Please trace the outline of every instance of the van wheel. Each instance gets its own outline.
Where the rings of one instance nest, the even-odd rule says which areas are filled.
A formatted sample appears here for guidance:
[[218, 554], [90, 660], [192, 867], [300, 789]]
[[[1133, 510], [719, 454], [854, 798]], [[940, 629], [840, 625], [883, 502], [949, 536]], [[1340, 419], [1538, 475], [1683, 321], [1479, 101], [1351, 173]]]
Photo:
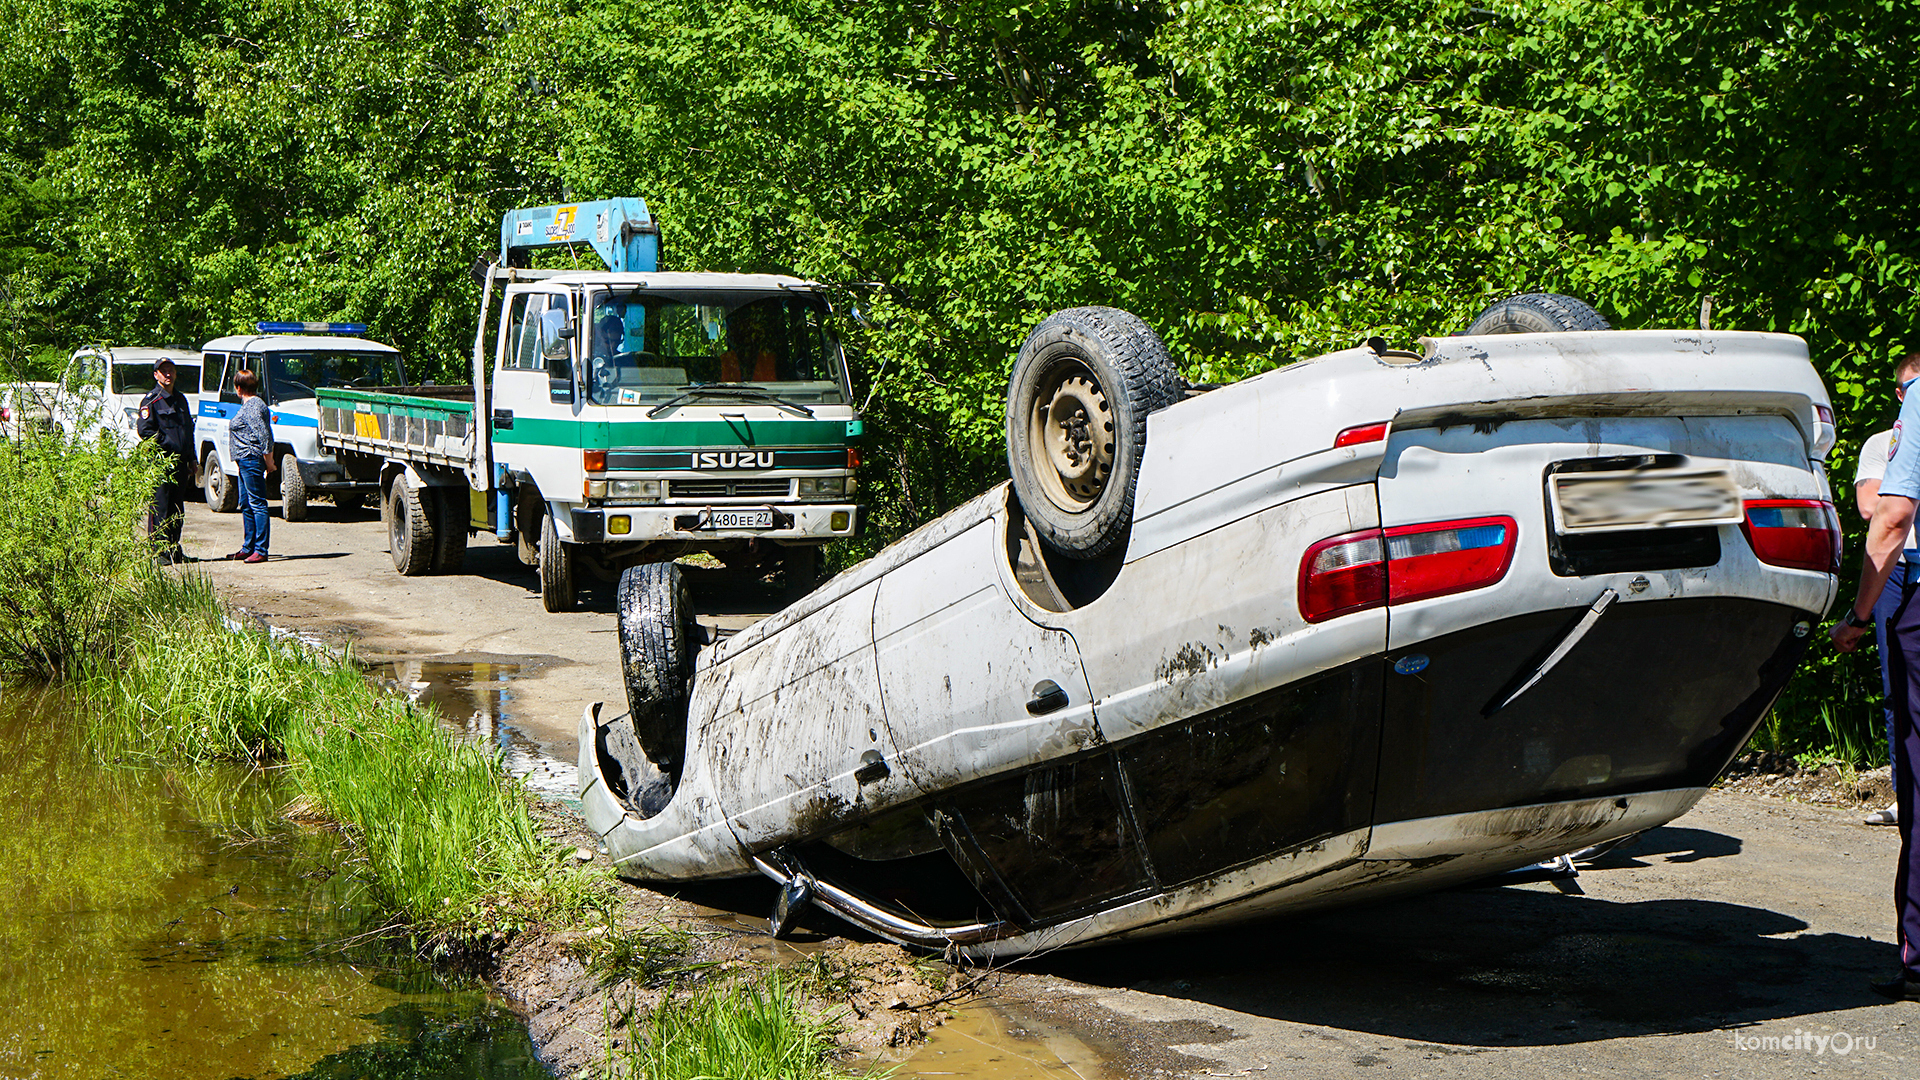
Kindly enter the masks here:
[[1526, 293], [1502, 300], [1484, 310], [1464, 332], [1468, 335], [1610, 330], [1610, 322], [1595, 309], [1582, 301], [1564, 295], [1547, 293]]
[[438, 513], [435, 522], [434, 572], [444, 574], [458, 573], [462, 567], [467, 550], [469, 537], [470, 503], [468, 489], [463, 487], [434, 488]]
[[392, 558], [396, 571], [404, 576], [419, 576], [429, 572], [434, 550], [434, 535], [432, 507], [436, 501], [432, 489], [411, 487], [403, 477], [396, 477], [392, 482], [389, 495], [384, 505]]
[[1117, 308], [1087, 307], [1061, 311], [1040, 322], [1023, 344], [1009, 380], [1006, 427], [1009, 468], [1020, 503], [1043, 541], [1065, 554], [1083, 559], [1121, 548], [1130, 528], [1135, 488], [1144, 447], [1147, 414], [1179, 400], [1185, 386], [1162, 341], [1141, 319]]
[[290, 453], [283, 456], [280, 463], [281, 478], [280, 493], [284, 520], [289, 522], [304, 521], [308, 516], [308, 491], [298, 468], [297, 458]]
[[545, 610], [554, 613], [574, 611], [576, 595], [574, 558], [567, 545], [558, 538], [552, 515], [543, 514], [538, 554], [542, 601]]
[[237, 509], [237, 479], [224, 474], [217, 450], [209, 449], [202, 462], [203, 490], [206, 504], [215, 513], [234, 513]]
[[624, 570], [618, 583], [616, 603], [624, 681], [635, 734], [646, 757], [670, 777], [678, 778], [685, 752], [689, 694], [694, 671], [695, 648], [700, 636], [684, 576], [675, 562], [642, 563]]

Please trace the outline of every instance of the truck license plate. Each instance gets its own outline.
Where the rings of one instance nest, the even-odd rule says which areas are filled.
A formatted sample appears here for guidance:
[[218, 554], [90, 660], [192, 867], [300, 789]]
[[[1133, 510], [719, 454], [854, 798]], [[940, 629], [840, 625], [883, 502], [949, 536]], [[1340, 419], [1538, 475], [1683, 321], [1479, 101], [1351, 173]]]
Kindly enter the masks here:
[[1556, 524], [1561, 533], [1592, 533], [1635, 529], [1736, 524], [1743, 520], [1740, 492], [1724, 469], [1697, 470], [1642, 470], [1556, 474], [1551, 477], [1550, 493]]
[[767, 529], [773, 527], [773, 512], [771, 508], [731, 510], [712, 510], [705, 527], [709, 529]]

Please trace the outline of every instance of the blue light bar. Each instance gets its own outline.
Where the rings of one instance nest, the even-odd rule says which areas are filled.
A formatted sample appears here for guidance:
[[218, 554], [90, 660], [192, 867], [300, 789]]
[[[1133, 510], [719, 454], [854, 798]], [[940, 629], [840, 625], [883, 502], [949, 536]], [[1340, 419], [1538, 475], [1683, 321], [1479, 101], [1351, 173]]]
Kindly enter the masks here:
[[257, 332], [264, 334], [363, 334], [367, 329], [367, 325], [356, 323], [307, 322], [255, 322]]

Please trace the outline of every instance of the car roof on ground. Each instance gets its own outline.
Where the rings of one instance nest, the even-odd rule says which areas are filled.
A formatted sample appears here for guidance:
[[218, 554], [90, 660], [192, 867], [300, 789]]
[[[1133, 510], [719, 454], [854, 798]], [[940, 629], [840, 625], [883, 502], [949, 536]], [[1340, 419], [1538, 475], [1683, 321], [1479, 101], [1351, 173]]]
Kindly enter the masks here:
[[240, 334], [208, 340], [202, 347], [202, 351], [227, 351], [239, 349], [253, 351], [297, 350], [325, 349], [339, 351], [398, 352], [394, 347], [362, 338], [327, 335]]

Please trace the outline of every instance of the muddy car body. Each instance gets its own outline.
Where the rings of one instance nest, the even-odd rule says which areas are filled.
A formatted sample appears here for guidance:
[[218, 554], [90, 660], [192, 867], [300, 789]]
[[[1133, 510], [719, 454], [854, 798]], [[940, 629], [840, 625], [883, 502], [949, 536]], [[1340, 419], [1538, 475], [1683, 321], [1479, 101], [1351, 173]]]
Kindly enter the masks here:
[[633, 721], [595, 705], [582, 717], [581, 770], [585, 813], [626, 877], [677, 880], [763, 873], [784, 883], [783, 904], [811, 900], [892, 939], [987, 957], [1209, 925], [1469, 880], [1657, 826], [1687, 811], [1746, 740], [1792, 671], [1834, 594], [1838, 528], [1820, 459], [1833, 441], [1827, 397], [1797, 337], [1737, 332], [1612, 331], [1430, 338], [1417, 353], [1359, 347], [1180, 399], [1149, 416], [1123, 549], [1091, 559], [1067, 559], [1038, 540], [1022, 502], [1005, 483], [924, 526], [782, 612], [692, 656], [682, 747], [636, 746]]

